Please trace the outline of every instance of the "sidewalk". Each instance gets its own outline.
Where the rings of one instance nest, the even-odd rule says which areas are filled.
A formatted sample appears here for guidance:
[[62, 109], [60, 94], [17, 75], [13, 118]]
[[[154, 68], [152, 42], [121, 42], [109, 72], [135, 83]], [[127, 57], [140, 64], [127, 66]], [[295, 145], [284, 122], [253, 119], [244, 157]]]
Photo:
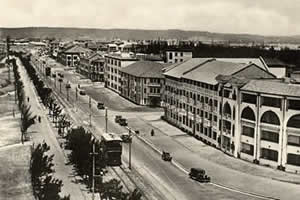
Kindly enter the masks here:
[[82, 191], [86, 188], [81, 188], [80, 184], [77, 184], [75, 178], [72, 165], [65, 165], [67, 160], [56, 138], [56, 134], [47, 118], [47, 110], [44, 110], [38, 102], [34, 87], [32, 83], [29, 79], [19, 59], [17, 59], [17, 64], [18, 64], [21, 77], [24, 83], [24, 88], [26, 96], [30, 96], [30, 101], [31, 109], [32, 113], [41, 116], [41, 123], [35, 123], [29, 130], [29, 134], [32, 138], [33, 143], [36, 144], [40, 143], [44, 141], [50, 146], [49, 154], [54, 154], [54, 160], [53, 158], [55, 172], [54, 175], [55, 177], [60, 179], [63, 181], [63, 185], [61, 195], [71, 195], [71, 200], [78, 200], [91, 199], [91, 195], [86, 191]]
[[[160, 116], [154, 116], [148, 115], [140, 118], [135, 117], [128, 119], [130, 127], [140, 130], [140, 135], [159, 149], [170, 152], [175, 160], [188, 171], [192, 167], [200, 167], [206, 169], [207, 173], [212, 177], [212, 182], [232, 188], [247, 192], [283, 199], [295, 199], [299, 198], [300, 192], [298, 185], [289, 183], [282, 181], [291, 181], [300, 183], [300, 175], [291, 174], [265, 167], [252, 164], [229, 156], [212, 147], [206, 145], [176, 128], [166, 122], [159, 120]], [[153, 128], [155, 132], [155, 136], [151, 137], [150, 133]]]

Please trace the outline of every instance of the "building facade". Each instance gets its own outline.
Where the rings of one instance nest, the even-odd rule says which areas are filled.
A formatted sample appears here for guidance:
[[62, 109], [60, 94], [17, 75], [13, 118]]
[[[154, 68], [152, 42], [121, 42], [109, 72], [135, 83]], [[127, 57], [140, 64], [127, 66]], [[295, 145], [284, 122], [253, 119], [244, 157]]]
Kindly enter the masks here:
[[113, 91], [114, 91], [119, 94], [121, 93], [121, 82], [120, 69], [125, 67], [139, 60], [129, 54], [107, 54], [109, 55], [105, 55], [105, 81], [105, 86]]
[[164, 116], [167, 121], [205, 143], [218, 148], [226, 153], [242, 159], [284, 170], [295, 172], [300, 172], [300, 86], [289, 82], [284, 79], [277, 79], [275, 75], [260, 67], [255, 64], [242, 64], [219, 61], [214, 59], [194, 58], [180, 64], [172, 65], [165, 70], [165, 89], [163, 95], [163, 103], [165, 110]]
[[92, 50], [84, 48], [80, 46], [74, 45], [76, 46], [72, 46], [65, 50], [66, 51], [61, 52], [59, 60], [64, 65], [68, 67], [76, 67], [77, 70], [79, 67], [80, 62], [80, 58], [87, 57], [91, 54], [92, 54]]
[[161, 104], [161, 98], [163, 85], [164, 81], [164, 77], [162, 74], [162, 70], [165, 66], [163, 64], [151, 61], [138, 61], [120, 70], [121, 80], [121, 84], [120, 95], [129, 100], [139, 105], [160, 106]]
[[80, 61], [79, 72], [90, 79], [90, 80], [100, 82], [104, 82], [104, 76], [105, 60], [104, 56], [101, 55], [97, 53], [96, 53], [92, 55], [86, 58], [86, 57], [81, 58]]
[[183, 62], [191, 58], [192, 58], [192, 51], [190, 50], [183, 50], [177, 49], [179, 50], [167, 50], [166, 53], [166, 63], [178, 63]]

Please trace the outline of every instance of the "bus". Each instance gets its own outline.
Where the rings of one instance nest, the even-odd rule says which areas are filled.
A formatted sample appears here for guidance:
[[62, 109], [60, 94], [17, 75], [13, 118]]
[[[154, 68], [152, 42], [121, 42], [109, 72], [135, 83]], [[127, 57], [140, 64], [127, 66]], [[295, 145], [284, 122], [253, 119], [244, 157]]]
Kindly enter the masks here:
[[119, 166], [123, 163], [121, 162], [122, 148], [122, 140], [119, 136], [114, 133], [104, 133], [101, 137], [100, 147], [101, 147], [103, 156], [107, 166]]

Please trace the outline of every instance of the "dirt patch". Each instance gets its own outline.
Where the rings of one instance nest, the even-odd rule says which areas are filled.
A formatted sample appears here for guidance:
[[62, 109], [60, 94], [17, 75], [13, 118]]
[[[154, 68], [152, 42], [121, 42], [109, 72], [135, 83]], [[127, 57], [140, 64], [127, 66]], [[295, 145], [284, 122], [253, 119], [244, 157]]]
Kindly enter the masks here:
[[0, 161], [1, 159], [0, 166], [0, 199], [8, 199], [21, 200], [26, 199], [30, 200], [33, 199], [30, 174], [28, 173], [29, 169], [30, 157], [30, 145], [26, 145], [16, 144], [18, 145], [13, 145], [5, 147], [0, 148]]

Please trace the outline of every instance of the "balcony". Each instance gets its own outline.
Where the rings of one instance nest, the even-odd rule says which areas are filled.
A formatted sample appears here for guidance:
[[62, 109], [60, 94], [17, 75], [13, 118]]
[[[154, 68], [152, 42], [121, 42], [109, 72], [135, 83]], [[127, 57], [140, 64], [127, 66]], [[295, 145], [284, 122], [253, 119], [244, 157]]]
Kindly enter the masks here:
[[148, 86], [151, 87], [161, 87], [161, 84], [159, 83], [150, 82], [149, 84], [148, 82]]

